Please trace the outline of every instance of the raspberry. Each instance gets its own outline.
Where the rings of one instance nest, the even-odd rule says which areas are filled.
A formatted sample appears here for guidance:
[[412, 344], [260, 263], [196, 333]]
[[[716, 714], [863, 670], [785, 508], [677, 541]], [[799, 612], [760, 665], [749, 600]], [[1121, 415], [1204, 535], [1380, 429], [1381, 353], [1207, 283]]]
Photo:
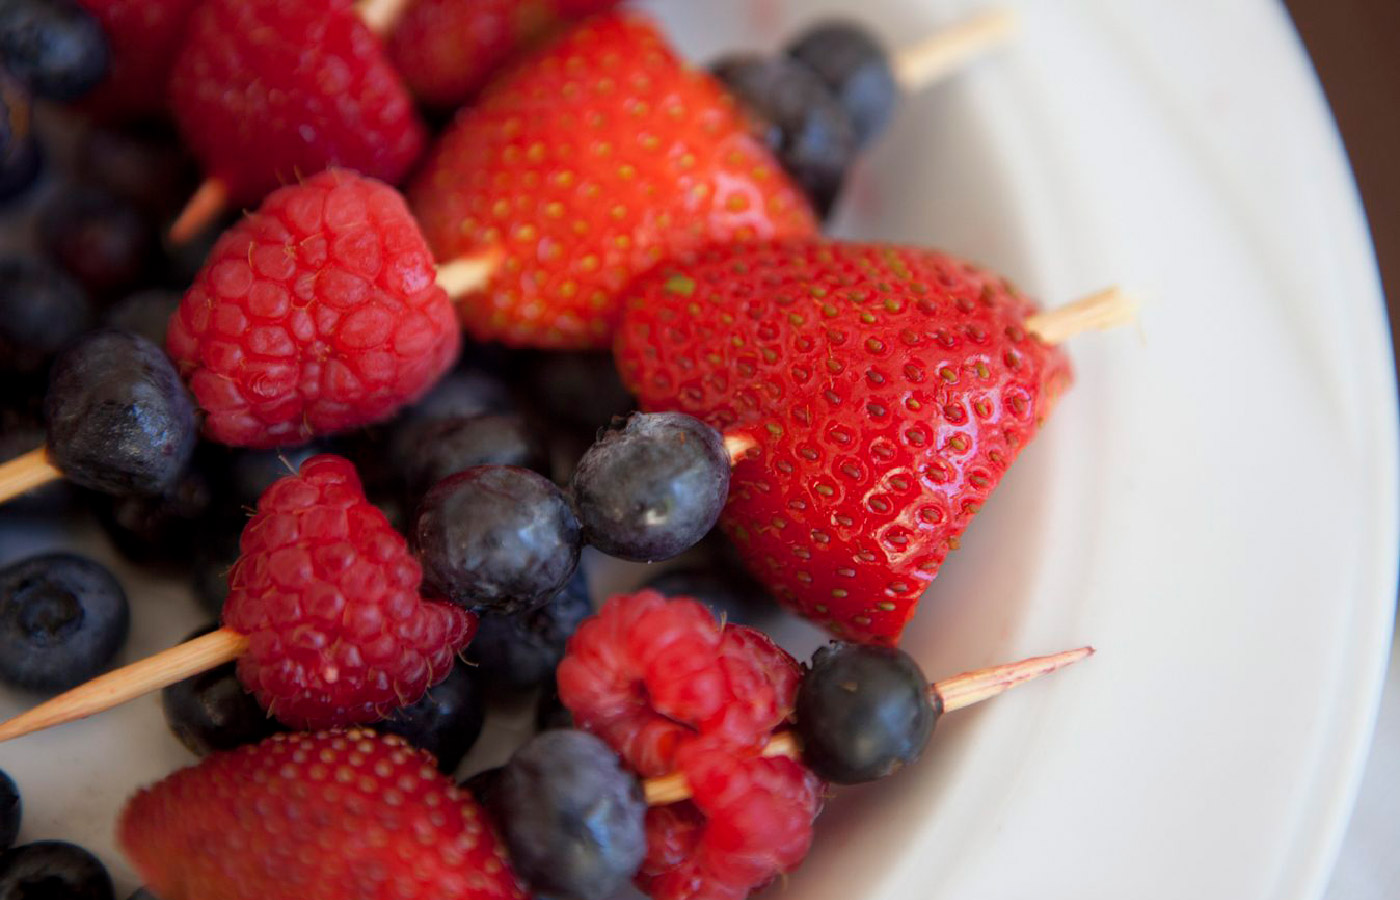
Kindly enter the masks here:
[[574, 633], [557, 674], [560, 697], [579, 727], [599, 735], [644, 777], [679, 771], [687, 775], [693, 799], [648, 811], [648, 853], [637, 882], [655, 900], [681, 900], [694, 897], [738, 898], [802, 861], [811, 842], [812, 822], [820, 808], [822, 782], [796, 760], [759, 755], [771, 736], [791, 718], [801, 672], [796, 662], [761, 633], [743, 626], [720, 626], [703, 606], [691, 599], [669, 600], [652, 591], [614, 598]]
[[84, 109], [103, 119], [124, 119], [164, 113], [170, 71], [182, 44], [185, 25], [198, 0], [77, 0], [101, 22], [111, 53], [111, 66], [107, 77], [83, 102]]
[[215, 755], [140, 792], [129, 801], [119, 821], [119, 842], [150, 890], [164, 900], [229, 900], [245, 896], [270, 900], [525, 900], [478, 803], [436, 770], [429, 755], [409, 748], [401, 739], [356, 728], [345, 732], [278, 735], [257, 745]]
[[205, 431], [217, 441], [238, 446], [268, 447], [304, 442], [316, 434], [343, 430], [383, 419], [421, 395], [453, 364], [461, 342], [451, 303], [435, 282], [433, 259], [401, 196], [388, 186], [344, 170], [328, 170], [300, 185], [281, 189], [220, 238], [170, 323], [167, 346], [206, 414]]
[[185, 46], [174, 65], [170, 82], [172, 106], [182, 133], [210, 176], [224, 185], [233, 203], [253, 203], [280, 184], [337, 164], [392, 183], [402, 178], [426, 145], [426, 131], [404, 86], [377, 39], [355, 15], [350, 0], [205, 0], [193, 11], [185, 35]]
[[249, 648], [238, 664], [238, 677], [272, 715], [294, 728], [312, 728], [373, 722], [397, 707], [411, 704], [451, 672], [456, 653], [467, 644], [475, 630], [476, 617], [450, 604], [420, 599], [421, 568], [382, 513], [367, 501], [351, 462], [323, 454], [303, 462], [299, 473], [279, 480], [265, 491], [241, 538], [241, 556], [229, 575], [230, 592], [224, 608], [224, 625], [249, 637]]

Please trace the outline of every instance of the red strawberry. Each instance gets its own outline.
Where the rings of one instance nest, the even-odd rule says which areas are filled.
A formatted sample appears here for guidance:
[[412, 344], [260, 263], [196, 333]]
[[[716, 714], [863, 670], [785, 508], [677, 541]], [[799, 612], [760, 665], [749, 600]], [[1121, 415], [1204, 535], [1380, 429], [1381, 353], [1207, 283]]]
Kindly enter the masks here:
[[269, 712], [293, 728], [329, 727], [374, 722], [400, 706], [411, 704], [450, 673], [457, 654], [475, 634], [476, 616], [454, 605], [420, 599], [421, 570], [406, 543], [365, 495], [352, 463], [342, 458], [323, 454], [304, 461], [298, 473], [281, 479], [266, 490], [240, 538], [240, 557], [229, 574], [229, 593], [223, 611], [224, 626], [249, 637], [248, 649], [238, 661], [238, 678]]
[[764, 147], [755, 141], [726, 91], [707, 75], [684, 66], [653, 25], [637, 18], [609, 14], [589, 20], [494, 84], [478, 106], [465, 110], [442, 139], [409, 190], [410, 201], [440, 262], [499, 249], [505, 259], [486, 290], [458, 299], [459, 312], [474, 337], [523, 346], [578, 348], [608, 347], [621, 309], [618, 294], [632, 277], [662, 259], [710, 240], [745, 240], [814, 234], [815, 222], [804, 198]]
[[383, 419], [422, 394], [454, 363], [461, 337], [446, 293], [436, 285], [432, 255], [401, 197], [393, 188], [344, 170], [329, 170], [298, 186], [282, 188], [220, 238], [170, 323], [167, 348], [206, 414], [205, 431], [216, 440], [231, 445], [267, 447], [306, 442], [312, 435], [348, 429]]
[[656, 592], [646, 591], [612, 598], [573, 634], [558, 670], [558, 694], [579, 727], [596, 733], [643, 776], [655, 776], [677, 771], [684, 773], [693, 793], [691, 800], [650, 809], [647, 816], [648, 852], [636, 882], [655, 900], [741, 900], [757, 887], [798, 865], [809, 849], [813, 822], [820, 808], [823, 783], [795, 759], [762, 756], [760, 751], [791, 717], [801, 674], [796, 662], [760, 632], [740, 625], [720, 625], [703, 606], [691, 599], [669, 600]]
[[388, 41], [389, 55], [413, 92], [426, 105], [448, 111], [466, 103], [502, 65], [568, 21], [611, 8], [620, 0], [437, 0], [415, 0], [398, 23]]
[[735, 466], [723, 525], [749, 568], [786, 604], [846, 639], [894, 644], [945, 556], [1070, 381], [1068, 359], [1026, 332], [1022, 322], [1036, 307], [1003, 279], [939, 252], [879, 246], [797, 241], [707, 248], [683, 264], [662, 265], [629, 287], [618, 342], [619, 370], [646, 410], [682, 410], [721, 428], [740, 428], [757, 441], [757, 449]]
[[169, 73], [182, 44], [185, 24], [199, 0], [78, 0], [101, 22], [111, 53], [110, 71], [104, 82], [84, 100], [84, 108], [105, 119], [122, 119], [161, 114], [165, 111]]
[[211, 178], [220, 182], [234, 204], [253, 204], [271, 189], [336, 164], [391, 183], [400, 181], [425, 146], [426, 132], [405, 86], [387, 59], [378, 39], [355, 15], [350, 0], [203, 0], [190, 20], [183, 49], [172, 72], [170, 87], [174, 112], [182, 133]]
[[515, 900], [525, 898], [484, 815], [471, 796], [438, 772], [431, 758], [395, 737], [355, 728], [348, 731], [277, 735], [258, 745], [214, 755], [143, 790], [129, 801], [119, 820], [119, 842], [148, 888], [164, 900]]

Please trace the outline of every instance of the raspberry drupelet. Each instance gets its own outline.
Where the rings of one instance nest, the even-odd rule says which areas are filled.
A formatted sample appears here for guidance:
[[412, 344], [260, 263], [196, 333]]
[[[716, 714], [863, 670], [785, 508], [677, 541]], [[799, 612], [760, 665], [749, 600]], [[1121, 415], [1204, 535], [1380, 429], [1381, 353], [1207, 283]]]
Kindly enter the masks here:
[[264, 493], [241, 538], [241, 555], [229, 575], [230, 592], [224, 608], [224, 626], [248, 637], [248, 649], [238, 662], [239, 681], [279, 720], [299, 729], [375, 722], [394, 709], [412, 703], [451, 672], [457, 654], [475, 633], [476, 616], [455, 606], [420, 598], [421, 569], [403, 540], [379, 510], [367, 501], [350, 461], [325, 454], [303, 462], [299, 473], [279, 480]]
[[170, 323], [167, 347], [206, 415], [205, 430], [212, 439], [235, 446], [272, 447], [303, 443], [315, 436], [380, 421], [425, 393], [454, 362], [461, 340], [449, 298], [435, 283], [434, 259], [400, 195], [391, 187], [345, 170], [333, 169], [271, 194], [257, 210], [222, 235]]
[[785, 757], [763, 757], [761, 750], [791, 719], [802, 671], [796, 662], [762, 633], [743, 626], [722, 625], [698, 602], [647, 592], [615, 597], [575, 632], [557, 674], [560, 697], [579, 727], [599, 735], [642, 777], [682, 772], [692, 789], [690, 800], [650, 809], [647, 815], [648, 852], [636, 882], [655, 900], [688, 900], [701, 897], [737, 900], [800, 862], [810, 846], [813, 822], [821, 806], [824, 784], [798, 761]]

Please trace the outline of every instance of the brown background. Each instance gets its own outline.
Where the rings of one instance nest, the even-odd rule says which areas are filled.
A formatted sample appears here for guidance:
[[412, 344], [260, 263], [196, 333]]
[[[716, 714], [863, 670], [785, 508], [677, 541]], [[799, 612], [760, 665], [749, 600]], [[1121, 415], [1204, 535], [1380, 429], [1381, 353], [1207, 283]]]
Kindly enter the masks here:
[[1343, 136], [1365, 204], [1390, 310], [1393, 337], [1400, 337], [1400, 191], [1400, 0], [1286, 0], [1287, 6], [1311, 54]]

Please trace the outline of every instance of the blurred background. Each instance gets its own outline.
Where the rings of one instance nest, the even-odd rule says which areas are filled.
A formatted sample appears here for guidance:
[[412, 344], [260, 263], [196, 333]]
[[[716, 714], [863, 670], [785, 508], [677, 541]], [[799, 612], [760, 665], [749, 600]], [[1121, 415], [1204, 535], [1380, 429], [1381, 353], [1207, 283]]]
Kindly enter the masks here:
[[[1400, 272], [1400, 146], [1400, 56], [1394, 52], [1400, 41], [1400, 3], [1395, 0], [1287, 0], [1286, 4], [1311, 55], [1343, 137], [1367, 213], [1390, 312], [1392, 338], [1399, 336]], [[1395, 837], [1400, 834], [1400, 656], [1393, 647], [1390, 670], [1372, 752], [1352, 821], [1328, 894], [1328, 900], [1390, 900], [1400, 896], [1400, 855], [1395, 852]]]

